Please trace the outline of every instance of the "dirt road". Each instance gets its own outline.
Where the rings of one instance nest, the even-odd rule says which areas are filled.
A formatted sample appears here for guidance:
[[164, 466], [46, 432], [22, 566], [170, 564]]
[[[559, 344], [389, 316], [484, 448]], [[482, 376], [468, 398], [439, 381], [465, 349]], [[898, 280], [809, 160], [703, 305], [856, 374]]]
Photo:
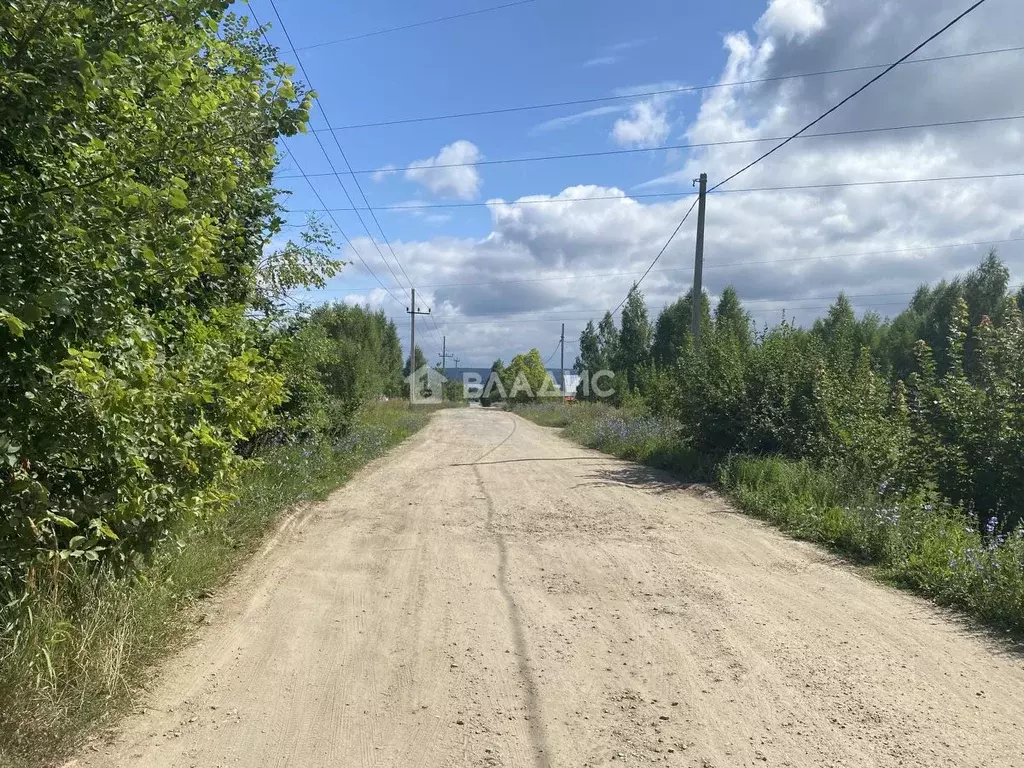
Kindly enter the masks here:
[[293, 519], [214, 604], [199, 641], [170, 661], [138, 714], [129, 718], [114, 741], [86, 751], [75, 765], [278, 768], [434, 766], [785, 766], [1024, 766], [1024, 657], [958, 625], [924, 602], [873, 583], [809, 545], [798, 543], [729, 510], [711, 494], [674, 485], [654, 472], [579, 448], [550, 431], [499, 411], [449, 410], [391, 456], [373, 465], [320, 508]]

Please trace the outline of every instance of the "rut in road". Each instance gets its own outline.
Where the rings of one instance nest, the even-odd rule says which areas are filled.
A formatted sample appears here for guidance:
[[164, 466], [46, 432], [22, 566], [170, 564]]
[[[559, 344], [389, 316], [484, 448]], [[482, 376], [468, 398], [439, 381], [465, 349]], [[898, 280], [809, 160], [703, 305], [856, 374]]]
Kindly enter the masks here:
[[527, 710], [532, 716], [530, 720], [530, 732], [536, 765], [542, 767], [550, 765], [547, 758], [548, 746], [542, 718], [538, 717], [537, 691], [529, 663], [529, 654], [523, 627], [523, 619], [508, 584], [508, 549], [504, 534], [494, 529], [494, 514], [496, 506], [488, 491], [478, 466], [481, 460], [505, 444], [514, 436], [517, 423], [513, 418], [511, 432], [501, 443], [486, 452], [474, 465], [474, 473], [480, 489], [487, 501], [486, 528], [496, 540], [498, 549], [497, 586], [503, 600], [510, 620], [515, 654], [518, 660], [519, 673], [526, 693], [527, 703]]
[[215, 601], [199, 639], [167, 663], [144, 704], [112, 737], [74, 762], [82, 766], [253, 766], [310, 768], [344, 766], [590, 766], [652, 764], [683, 766], [1023, 766], [1024, 658], [1009, 645], [973, 633], [924, 601], [874, 583], [810, 545], [793, 541], [731, 510], [707, 489], [689, 488], [653, 471], [580, 448], [545, 429], [505, 413], [472, 408], [439, 412], [428, 427], [391, 455], [371, 465], [324, 504], [293, 519]]

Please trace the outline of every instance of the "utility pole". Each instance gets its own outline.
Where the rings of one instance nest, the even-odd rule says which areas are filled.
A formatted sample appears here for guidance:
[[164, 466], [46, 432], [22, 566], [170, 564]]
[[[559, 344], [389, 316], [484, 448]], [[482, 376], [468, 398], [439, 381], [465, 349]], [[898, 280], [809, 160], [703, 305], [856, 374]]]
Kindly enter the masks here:
[[455, 365], [455, 370], [458, 371], [459, 369], [459, 364], [460, 358], [457, 356], [454, 357]]
[[701, 340], [703, 300], [702, 276], [704, 249], [706, 200], [707, 188], [707, 173], [702, 173], [695, 183], [699, 183], [699, 196], [697, 230], [691, 313], [691, 332], [693, 337], [695, 350], [700, 350]]
[[[431, 312], [430, 308], [425, 312], [419, 310], [416, 305], [416, 290], [412, 287], [411, 296], [411, 300], [412, 304], [411, 308], [407, 308], [407, 312], [411, 317], [411, 338], [410, 361], [410, 376], [415, 376], [416, 366], [416, 361], [415, 357], [416, 345], [415, 339], [416, 319], [416, 315], [429, 315]], [[412, 394], [414, 384], [410, 383], [410, 391]]]
[[445, 375], [447, 359], [455, 357], [454, 355], [446, 352], [446, 336], [443, 336], [443, 341], [442, 352], [439, 356], [441, 357], [442, 363], [442, 374]]
[[561, 352], [561, 360], [560, 364], [561, 368], [561, 389], [562, 401], [564, 402], [566, 398], [565, 373], [564, 359], [565, 335], [565, 324], [562, 322], [560, 344]]

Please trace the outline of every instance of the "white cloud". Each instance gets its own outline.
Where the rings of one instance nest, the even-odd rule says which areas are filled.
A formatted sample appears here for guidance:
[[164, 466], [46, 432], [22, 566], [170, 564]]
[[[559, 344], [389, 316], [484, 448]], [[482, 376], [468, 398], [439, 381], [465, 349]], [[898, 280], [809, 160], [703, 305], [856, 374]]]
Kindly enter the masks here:
[[823, 29], [826, 23], [825, 11], [819, 0], [771, 0], [768, 9], [758, 22], [756, 28], [759, 33], [766, 36], [779, 36], [790, 42], [794, 40], [804, 40]]
[[628, 105], [622, 104], [604, 106], [590, 109], [569, 115], [548, 120], [535, 126], [531, 131], [531, 135], [536, 135], [542, 133], [567, 127], [598, 117], [611, 114], [619, 114], [624, 112], [628, 109]]
[[372, 179], [376, 182], [381, 182], [387, 177], [394, 175], [396, 172], [394, 164], [389, 164], [372, 173]]
[[483, 157], [477, 146], [468, 140], [459, 140], [441, 148], [436, 156], [410, 163], [410, 169], [405, 172], [405, 177], [422, 185], [435, 194], [467, 200], [471, 200], [477, 197], [482, 181], [477, 168], [473, 165], [456, 165], [464, 163], [476, 163]]
[[[646, 83], [613, 89], [612, 95], [623, 100], [556, 118], [550, 119], [534, 127], [531, 131], [531, 135], [538, 135], [542, 133], [569, 127], [586, 121], [610, 115], [620, 115], [635, 112], [636, 102], [631, 102], [628, 97], [637, 96], [650, 102], [655, 113], [667, 113], [668, 105], [677, 98], [695, 92], [673, 92], [684, 88], [683, 84], [676, 81], [664, 81], [652, 83]], [[627, 115], [626, 121], [636, 120], [635, 115]], [[656, 96], [644, 97], [645, 93], [656, 93]]]
[[612, 129], [612, 136], [619, 145], [625, 147], [652, 147], [663, 143], [668, 136], [670, 128], [665, 108], [652, 98], [632, 105], [628, 116], [617, 120]]
[[623, 57], [624, 53], [639, 47], [650, 41], [646, 39], [634, 39], [616, 43], [605, 47], [600, 55], [598, 55], [584, 62], [582, 67], [589, 68], [603, 66], [609, 66], [619, 62]]
[[[920, 282], [933, 282], [971, 268], [984, 256], [985, 246], [900, 250], [1024, 237], [1024, 181], [1001, 180], [714, 195], [708, 199], [705, 286], [714, 297], [732, 283], [760, 322], [777, 322], [782, 312], [808, 325], [841, 289], [849, 293], [858, 309], [897, 313]], [[691, 203], [691, 198], [647, 204], [612, 186], [569, 186], [557, 195], [490, 201], [491, 225], [486, 234], [477, 238], [428, 237], [392, 244], [465, 365], [485, 365], [537, 345], [547, 358], [565, 318], [567, 338], [575, 339], [588, 319], [616, 306], [657, 253]], [[778, 186], [1019, 171], [1024, 151], [1024, 121], [798, 140], [741, 176], [731, 187]], [[959, 0], [902, 0], [897, 13], [888, 4], [828, 3], [828, 24], [805, 38], [786, 36], [771, 6], [752, 32], [727, 35], [720, 81], [747, 80], [890, 61], [920, 41], [923, 30], [937, 29], [961, 10]], [[1024, 113], [1024, 91], [1018, 87], [1021, 53], [903, 66], [826, 120], [817, 130], [834, 131]], [[708, 90], [686, 132], [690, 141], [720, 141], [787, 135], [816, 117], [866, 80], [870, 72]], [[986, 5], [926, 51], [930, 56], [1013, 46], [1012, 31], [1024, 27], [1024, 7], [1008, 3]], [[770, 143], [711, 147], [673, 161], [660, 181], [684, 191], [702, 170], [715, 183], [760, 155]], [[692, 218], [642, 285], [652, 314], [688, 290], [691, 280], [694, 234]], [[1024, 242], [1008, 242], [998, 246], [1016, 281], [1024, 280]], [[389, 300], [385, 305], [405, 329], [404, 307]], [[612, 195], [611, 201], [579, 200]]]

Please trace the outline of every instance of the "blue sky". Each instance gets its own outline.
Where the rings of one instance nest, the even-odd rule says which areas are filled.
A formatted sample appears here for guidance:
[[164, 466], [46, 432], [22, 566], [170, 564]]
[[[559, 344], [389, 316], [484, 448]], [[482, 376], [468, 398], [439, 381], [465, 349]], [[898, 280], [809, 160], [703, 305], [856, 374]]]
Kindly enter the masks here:
[[[606, 0], [540, 0], [526, 5], [370, 38], [299, 51], [333, 126], [606, 96], [625, 89], [650, 89], [713, 82], [722, 65], [721, 35], [758, 17], [761, 4], [750, 1], [710, 4], [657, 0], [628, 4]], [[588, 107], [568, 107], [422, 123], [339, 131], [338, 137], [354, 168], [366, 169], [405, 164], [436, 155], [440, 147], [462, 139], [474, 143], [484, 157], [496, 159], [617, 148], [606, 125], [630, 107], [628, 101]], [[277, 4], [297, 48], [496, 4], [495, 0], [447, 0], [425, 4], [402, 0], [341, 4], [318, 1]], [[489, 167], [480, 190], [483, 198], [558, 192], [572, 184], [586, 183], [630, 189], [665, 168], [663, 153], [640, 155]], [[360, 177], [372, 205], [457, 201], [457, 195], [435, 195], [397, 174], [376, 183], [367, 177]], [[432, 220], [430, 232], [480, 236], [489, 232], [490, 218], [486, 209], [467, 209], [445, 221]], [[390, 238], [413, 239], [424, 234], [424, 222], [407, 213], [383, 212], [381, 222]], [[313, 137], [307, 136], [287, 142], [306, 172], [329, 170]], [[682, 108], [674, 117], [670, 139], [682, 142], [687, 108], [692, 115], [698, 96], [681, 97]], [[616, 112], [558, 127], [545, 124], [603, 106]], [[335, 180], [321, 179], [321, 193], [332, 206], [348, 206]], [[290, 178], [295, 193], [293, 208], [317, 207], [305, 184]], [[252, 6], [261, 20], [274, 20], [269, 4], [258, 0]], [[362, 231], [355, 215], [339, 214], [343, 228]], [[273, 29], [270, 38], [286, 48], [281, 30]], [[322, 129], [324, 122], [315, 114], [311, 126]], [[286, 159], [281, 174], [290, 174], [292, 166]]]
[[[964, 0], [912, 0], [896, 5], [820, 0], [750, 0], [711, 4], [662, 0], [540, 0], [483, 14], [336, 44], [306, 48], [350, 36], [501, 4], [500, 0], [340, 4], [306, 0], [277, 4], [333, 126], [641, 92], [889, 62], [966, 8]], [[754, 157], [765, 144], [686, 151], [673, 150], [520, 164], [482, 165], [358, 176], [371, 206], [468, 203], [478, 207], [377, 212], [377, 218], [423, 299], [439, 317], [417, 336], [432, 359], [442, 332], [466, 361], [479, 366], [537, 345], [547, 357], [563, 320], [573, 341], [587, 319], [615, 306], [673, 230], [690, 200], [632, 198], [641, 193], [684, 191], [702, 169], [718, 180]], [[736, 286], [759, 322], [776, 322], [783, 309], [807, 323], [843, 288], [862, 310], [895, 313], [920, 281], [949, 277], [977, 263], [987, 246], [928, 249], [933, 246], [1024, 238], [1019, 179], [986, 182], [719, 196], [709, 202], [706, 286], [714, 298], [728, 283]], [[337, 131], [337, 136], [355, 170], [486, 160], [785, 135], [807, 122], [873, 74], [859, 72], [688, 94], [632, 98], [596, 104]], [[982, 126], [909, 131], [795, 143], [745, 176], [741, 185], [812, 184], [1010, 171], [1024, 145], [1019, 121]], [[1024, 97], [1018, 84], [1024, 55], [1007, 53], [906, 66], [822, 124], [819, 130], [836, 131], [1024, 114]], [[993, 0], [921, 55], [961, 54], [1023, 44], [1024, 12], [1014, 0]], [[653, 313], [689, 288], [694, 233], [687, 227], [643, 286]], [[383, 306], [406, 328], [404, 313], [356, 263], [325, 290], [302, 298], [312, 302], [339, 300]], [[334, 214], [370, 266], [401, 300], [407, 300], [353, 213]], [[283, 143], [308, 173], [327, 174], [330, 168], [309, 134]], [[279, 174], [295, 210], [320, 207], [286, 156]], [[289, 61], [294, 61], [267, 0], [253, 0], [252, 8]], [[329, 175], [312, 179], [329, 207], [348, 207], [337, 180]], [[1013, 267], [1022, 256], [1019, 243], [1003, 243], [1000, 250]], [[506, 205], [525, 196], [555, 198], [554, 204]], [[321, 133], [338, 169], [345, 168], [332, 139]], [[612, 201], [559, 202], [587, 196], [617, 197]], [[343, 177], [352, 195], [362, 205], [350, 176]], [[316, 110], [311, 127], [325, 128]]]

